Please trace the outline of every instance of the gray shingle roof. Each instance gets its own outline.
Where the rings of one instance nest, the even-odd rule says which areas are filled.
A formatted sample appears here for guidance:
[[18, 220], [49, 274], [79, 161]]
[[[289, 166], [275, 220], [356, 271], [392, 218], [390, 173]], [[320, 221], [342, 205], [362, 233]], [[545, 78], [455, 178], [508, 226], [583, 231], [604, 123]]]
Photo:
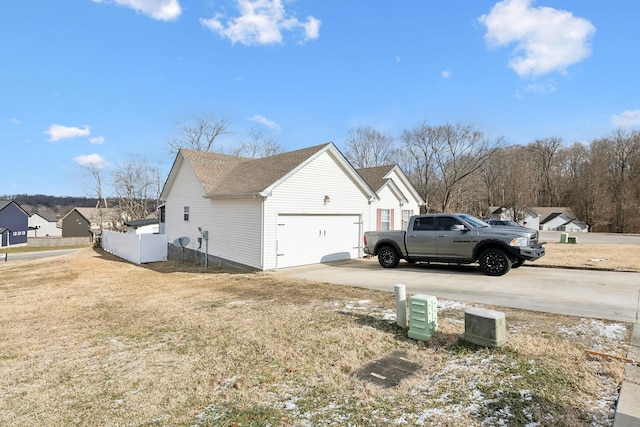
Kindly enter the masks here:
[[329, 145], [330, 143], [258, 159], [233, 156], [215, 153], [181, 149], [181, 153], [190, 165], [204, 189], [207, 196], [241, 196], [258, 194], [263, 191], [300, 165], [312, 156]]
[[[98, 208], [86, 207], [76, 207], [70, 211], [67, 215], [74, 210], [78, 212], [86, 219], [92, 223], [100, 223], [100, 211]], [[121, 214], [119, 208], [102, 208], [102, 218], [103, 222], [116, 221], [121, 220]]]
[[31, 214], [31, 216], [36, 215], [38, 215], [44, 219], [50, 222], [57, 222], [58, 220], [58, 219], [55, 215], [43, 213], [39, 213], [35, 212]]
[[383, 166], [357, 169], [357, 171], [360, 175], [371, 188], [377, 191], [387, 182], [384, 178], [396, 165], [385, 165]]

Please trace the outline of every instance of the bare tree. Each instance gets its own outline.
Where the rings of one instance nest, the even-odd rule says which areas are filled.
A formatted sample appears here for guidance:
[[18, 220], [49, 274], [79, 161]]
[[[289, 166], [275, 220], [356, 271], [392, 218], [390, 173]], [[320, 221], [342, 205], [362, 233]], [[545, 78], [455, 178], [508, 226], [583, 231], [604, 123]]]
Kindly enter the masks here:
[[253, 127], [251, 127], [248, 132], [248, 140], [241, 143], [240, 147], [232, 152], [233, 155], [255, 158], [268, 157], [282, 152], [283, 151], [281, 147], [273, 137], [267, 136], [260, 129]]
[[637, 167], [640, 157], [640, 132], [636, 131], [630, 133], [619, 130], [615, 131], [613, 135], [609, 140], [609, 156], [610, 160], [609, 171], [613, 200], [613, 204], [615, 208], [614, 215], [614, 223], [615, 231], [621, 233], [627, 231], [627, 221], [632, 217], [634, 209], [637, 216], [637, 211], [636, 207], [639, 200], [637, 198], [640, 176], [640, 171]]
[[554, 185], [553, 172], [555, 156], [562, 145], [562, 139], [554, 137], [537, 140], [528, 146], [533, 155], [533, 159], [535, 163], [539, 168], [541, 186], [540, 190], [539, 203], [540, 206], [555, 206], [558, 202], [558, 196]]
[[103, 193], [102, 165], [95, 163], [90, 163], [80, 166], [87, 171], [93, 180], [94, 187], [93, 190], [97, 198], [96, 209], [98, 210], [99, 224], [100, 235], [102, 235], [104, 219], [104, 213], [103, 209], [108, 207], [106, 198]]
[[350, 161], [355, 168], [361, 168], [381, 166], [389, 164], [392, 153], [394, 149], [394, 138], [384, 134], [368, 126], [364, 126], [350, 129], [346, 139], [347, 148], [344, 156]]
[[[456, 193], [462, 190], [462, 183], [473, 174], [479, 171], [486, 161], [491, 158], [502, 144], [502, 140], [491, 141], [486, 138], [483, 133], [472, 126], [459, 123], [454, 125], [449, 124], [433, 127], [423, 124], [416, 129], [403, 132], [403, 138], [407, 150], [416, 154], [415, 156], [424, 172], [421, 177], [425, 180], [425, 187], [429, 188], [429, 180], [435, 179], [438, 183], [436, 195], [439, 200], [439, 209], [443, 212], [448, 212], [454, 203]], [[417, 155], [422, 155], [424, 158], [418, 160]]]
[[178, 152], [180, 148], [185, 148], [200, 151], [213, 151], [215, 140], [221, 136], [230, 133], [229, 129], [230, 123], [228, 120], [217, 117], [213, 115], [201, 115], [195, 117], [190, 121], [180, 125], [178, 134], [167, 141], [170, 148], [170, 152], [174, 154]]
[[116, 167], [113, 172], [113, 185], [122, 215], [129, 220], [145, 219], [157, 209], [157, 204], [160, 191], [160, 173], [159, 168], [148, 165], [144, 159], [136, 159], [134, 158]]
[[435, 138], [434, 128], [423, 122], [415, 128], [410, 130], [403, 130], [401, 137], [406, 151], [408, 152], [411, 159], [411, 164], [408, 163], [406, 171], [415, 187], [420, 193], [425, 201], [425, 211], [431, 211], [433, 202], [431, 195], [436, 192], [437, 184], [433, 163], [435, 155], [432, 142]]

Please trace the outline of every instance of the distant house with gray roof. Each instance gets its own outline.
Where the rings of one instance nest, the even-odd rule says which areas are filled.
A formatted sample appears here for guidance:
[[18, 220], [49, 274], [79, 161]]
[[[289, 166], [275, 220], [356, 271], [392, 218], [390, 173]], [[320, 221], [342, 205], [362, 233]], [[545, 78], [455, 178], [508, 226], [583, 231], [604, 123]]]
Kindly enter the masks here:
[[578, 232], [588, 232], [588, 225], [583, 222], [578, 220], [570, 208], [566, 207], [528, 207], [520, 209], [517, 215], [514, 216], [512, 210], [504, 207], [494, 207], [489, 207], [488, 217], [496, 219], [505, 219], [514, 220], [527, 227], [543, 231], [558, 231], [575, 233]]
[[60, 226], [58, 226], [58, 219], [55, 215], [39, 213], [32, 213], [29, 217], [28, 222], [29, 228], [28, 237], [62, 237], [62, 230]]
[[123, 220], [120, 210], [116, 208], [105, 208], [75, 207], [61, 219], [62, 237], [89, 237], [93, 239], [100, 234], [102, 230], [119, 230], [123, 228]]

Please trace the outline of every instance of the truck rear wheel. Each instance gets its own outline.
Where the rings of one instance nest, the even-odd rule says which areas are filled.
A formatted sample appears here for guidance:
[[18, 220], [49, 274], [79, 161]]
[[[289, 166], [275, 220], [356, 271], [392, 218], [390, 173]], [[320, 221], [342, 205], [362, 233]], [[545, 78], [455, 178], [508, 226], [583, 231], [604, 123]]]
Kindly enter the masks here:
[[490, 276], [500, 276], [509, 272], [512, 266], [512, 262], [502, 249], [494, 248], [488, 248], [481, 252], [478, 261], [484, 273]]
[[389, 246], [385, 246], [378, 251], [378, 260], [380, 265], [384, 268], [395, 268], [399, 263], [400, 259], [396, 251], [393, 247]]

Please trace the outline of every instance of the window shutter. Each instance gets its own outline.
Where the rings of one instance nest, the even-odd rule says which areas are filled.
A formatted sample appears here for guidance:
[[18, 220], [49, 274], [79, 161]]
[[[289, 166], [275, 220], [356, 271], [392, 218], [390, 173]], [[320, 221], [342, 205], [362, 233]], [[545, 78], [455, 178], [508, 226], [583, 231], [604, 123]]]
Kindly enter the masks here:
[[377, 210], [376, 226], [376, 230], [381, 230], [381, 210], [379, 207]]
[[395, 209], [391, 209], [390, 212], [390, 225], [389, 229], [392, 230], [394, 230], [394, 215]]

